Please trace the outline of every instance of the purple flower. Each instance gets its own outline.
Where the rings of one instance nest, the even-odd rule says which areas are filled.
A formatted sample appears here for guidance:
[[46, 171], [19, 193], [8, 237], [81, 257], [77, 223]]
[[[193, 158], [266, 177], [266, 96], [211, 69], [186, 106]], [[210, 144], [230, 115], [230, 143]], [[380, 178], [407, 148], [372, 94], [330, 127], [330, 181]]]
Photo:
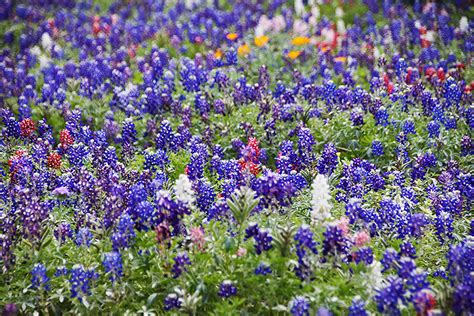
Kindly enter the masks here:
[[383, 156], [384, 154], [384, 147], [382, 143], [382, 142], [376, 140], [372, 142], [372, 154], [375, 156]]
[[268, 264], [264, 263], [260, 263], [256, 269], [255, 269], [254, 273], [257, 275], [262, 275], [264, 276], [272, 273], [272, 270]]
[[335, 169], [338, 163], [337, 149], [336, 148], [333, 143], [329, 143], [325, 145], [323, 152], [319, 160], [318, 159], [318, 164], [317, 166], [320, 174], [331, 175], [332, 173]]
[[352, 304], [349, 308], [349, 311], [348, 316], [368, 316], [368, 314], [365, 308], [365, 303], [362, 299], [358, 298], [354, 298], [356, 299], [353, 299]]
[[32, 287], [35, 289], [44, 289], [49, 292], [50, 286], [49, 282], [50, 280], [46, 273], [46, 269], [44, 265], [39, 263], [34, 266], [34, 267], [31, 272], [32, 278]]
[[110, 252], [105, 254], [103, 262], [103, 265], [105, 269], [105, 272], [110, 274], [110, 279], [113, 283], [114, 282], [122, 277], [123, 273], [123, 267], [121, 254], [119, 252], [113, 251], [115, 252]]
[[171, 293], [166, 296], [164, 300], [164, 309], [165, 311], [169, 311], [174, 309], [178, 309], [180, 308], [182, 303], [182, 299], [176, 294], [175, 293]]
[[91, 245], [92, 239], [92, 234], [87, 227], [83, 227], [79, 229], [76, 235], [76, 239], [75, 241], [78, 247], [79, 246], [84, 246], [88, 247]]
[[191, 265], [191, 262], [187, 254], [188, 253], [181, 253], [174, 258], [174, 263], [172, 269], [174, 279], [175, 278], [179, 277], [183, 272], [187, 270], [186, 265]]
[[293, 316], [309, 316], [310, 314], [310, 304], [308, 300], [303, 296], [297, 296], [291, 300], [289, 304], [290, 306], [290, 311]]
[[59, 196], [63, 195], [67, 196], [71, 193], [70, 192], [67, 186], [62, 186], [53, 190], [52, 193], [54, 195]]
[[77, 297], [82, 303], [82, 297], [91, 295], [91, 282], [100, 276], [92, 269], [86, 269], [81, 265], [72, 268], [70, 272], [70, 277], [69, 281], [71, 288], [71, 297], [73, 298]]
[[405, 302], [405, 291], [404, 287], [403, 280], [395, 276], [389, 276], [386, 281], [385, 287], [378, 290], [375, 299], [377, 306], [378, 311], [385, 314], [396, 315], [401, 315], [399, 308], [399, 304]]
[[223, 298], [229, 298], [229, 297], [237, 295], [237, 289], [232, 281], [228, 280], [224, 280], [220, 285], [219, 288], [218, 295]]

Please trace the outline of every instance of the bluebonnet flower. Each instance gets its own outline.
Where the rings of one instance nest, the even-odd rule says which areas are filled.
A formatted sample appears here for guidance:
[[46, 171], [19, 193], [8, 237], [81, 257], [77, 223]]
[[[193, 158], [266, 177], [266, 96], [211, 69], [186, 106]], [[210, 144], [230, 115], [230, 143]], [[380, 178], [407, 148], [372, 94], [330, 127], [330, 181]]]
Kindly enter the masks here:
[[259, 229], [257, 234], [254, 237], [256, 243], [255, 246], [255, 250], [257, 254], [261, 254], [263, 251], [267, 251], [271, 249], [272, 248], [272, 244], [273, 237], [271, 236], [269, 231], [265, 229]]
[[380, 156], [384, 155], [384, 147], [382, 143], [382, 142], [376, 140], [372, 142], [372, 154], [376, 156]]
[[297, 296], [291, 300], [289, 304], [290, 307], [290, 311], [293, 316], [309, 316], [310, 314], [310, 304], [308, 300], [303, 296]]
[[451, 77], [449, 77], [444, 84], [444, 96], [446, 100], [447, 105], [450, 106], [458, 106], [461, 98], [462, 93], [456, 84], [454, 79]]
[[412, 271], [410, 275], [407, 280], [406, 284], [410, 292], [414, 293], [427, 289], [429, 289], [430, 285], [430, 284], [427, 279], [428, 275], [429, 274], [425, 271], [420, 270], [422, 269], [417, 269], [413, 271]]
[[298, 133], [298, 153], [300, 157], [300, 161], [303, 166], [306, 166], [310, 164], [313, 160], [313, 155], [312, 150], [313, 146], [315, 143], [314, 138], [311, 133], [310, 129], [305, 127], [300, 127]]
[[472, 290], [472, 286], [474, 279], [473, 273], [474, 269], [474, 241], [469, 237], [463, 240], [460, 244], [451, 246], [449, 251], [446, 257], [448, 261], [447, 270], [449, 278], [454, 287], [452, 306], [454, 313], [461, 314], [472, 311], [473, 301]]
[[282, 175], [269, 171], [261, 177], [255, 179], [252, 184], [251, 187], [257, 194], [260, 198], [260, 206], [264, 207], [277, 206], [287, 206], [291, 203], [291, 198], [295, 196], [297, 192], [297, 187], [292, 183], [291, 179], [286, 176]]
[[46, 273], [46, 268], [43, 264], [37, 263], [39, 264], [35, 264], [35, 265], [31, 271], [32, 279], [32, 287], [35, 289], [44, 289], [48, 291], [49, 291], [50, 287], [50, 283], [49, 285], [50, 280]]
[[403, 256], [409, 257], [414, 259], [415, 257], [416, 259], [416, 248], [408, 241], [404, 241], [400, 246], [400, 255]]
[[405, 121], [402, 128], [404, 133], [407, 135], [412, 134], [416, 134], [415, 128], [415, 124], [412, 120], [409, 120]]
[[177, 294], [173, 293], [171, 293], [166, 296], [164, 300], [164, 309], [165, 311], [169, 311], [174, 309], [178, 309], [180, 308], [182, 304], [182, 300]]
[[356, 111], [352, 111], [351, 114], [350, 118], [354, 126], [360, 126], [364, 124], [364, 119], [363, 121], [364, 115], [362, 111], [354, 110]]
[[461, 151], [463, 156], [472, 155], [474, 152], [474, 146], [472, 143], [472, 139], [468, 135], [464, 135], [461, 141]]
[[114, 282], [119, 279], [123, 276], [123, 268], [122, 257], [120, 253], [116, 251], [106, 253], [103, 261], [103, 265], [106, 273], [110, 273], [110, 277], [109, 277], [112, 282]]
[[337, 149], [336, 148], [333, 143], [329, 143], [324, 146], [324, 149], [317, 166], [320, 174], [321, 173], [327, 175], [331, 175], [332, 173], [335, 169], [338, 163]]
[[381, 261], [383, 268], [382, 272], [384, 272], [392, 268], [395, 268], [399, 259], [399, 254], [392, 248], [390, 248], [386, 250]]
[[237, 295], [237, 289], [232, 281], [228, 280], [224, 280], [220, 285], [219, 288], [218, 295], [223, 298], [229, 298], [229, 297]]
[[365, 302], [360, 298], [357, 297], [352, 300], [352, 303], [348, 310], [348, 316], [368, 316], [368, 314], [365, 308]]
[[436, 121], [430, 121], [427, 126], [428, 134], [429, 132], [429, 137], [434, 138], [438, 137], [440, 133], [440, 126], [438, 122]]
[[118, 250], [129, 247], [131, 246], [135, 238], [134, 223], [130, 216], [127, 214], [123, 214], [120, 218], [117, 226], [114, 232], [111, 236], [112, 245], [114, 250]]
[[91, 245], [92, 239], [92, 234], [87, 227], [81, 227], [76, 234], [76, 239], [75, 241], [77, 246], [84, 246], [88, 247]]
[[264, 263], [260, 263], [256, 269], [255, 269], [254, 273], [257, 275], [262, 275], [264, 276], [272, 273], [272, 269], [271, 268], [268, 264]]
[[259, 231], [259, 227], [257, 223], [251, 222], [248, 226], [245, 231], [245, 239], [251, 238], [257, 235]]
[[187, 254], [188, 253], [181, 253], [174, 258], [174, 263], [172, 269], [174, 279], [175, 278], [179, 277], [183, 272], [187, 270], [186, 265], [190, 265], [192, 263], [191, 262]]
[[136, 133], [135, 125], [131, 119], [126, 119], [123, 124], [121, 139], [122, 141], [122, 146], [123, 152], [126, 157], [130, 157], [133, 153], [134, 149], [134, 144], [136, 140], [136, 136], [137, 132]]
[[86, 270], [82, 265], [71, 268], [70, 274], [70, 278], [69, 280], [71, 288], [71, 297], [73, 298], [77, 297], [79, 301], [83, 302], [82, 301], [83, 297], [91, 295], [91, 282], [96, 279], [100, 276], [95, 272], [95, 270], [91, 268]]
[[298, 230], [296, 234], [295, 235], [294, 239], [297, 243], [296, 247], [297, 249], [297, 254], [300, 260], [304, 257], [306, 253], [306, 249], [310, 250], [312, 253], [317, 254], [317, 250], [316, 248], [317, 244], [315, 240], [313, 238], [313, 234], [310, 229], [311, 228], [307, 225], [302, 225]]
[[65, 276], [69, 274], [69, 270], [64, 266], [61, 266], [57, 268], [55, 273], [54, 276], [56, 277]]
[[201, 180], [202, 181], [199, 181], [195, 182], [196, 199], [197, 204], [199, 208], [202, 212], [207, 213], [210, 209], [216, 197], [215, 191], [214, 190], [210, 184]]
[[376, 124], [379, 125], [384, 126], [388, 126], [389, 122], [388, 123], [389, 115], [386, 109], [385, 108], [381, 108], [379, 109], [378, 109], [375, 115]]
[[65, 242], [67, 238], [72, 238], [72, 234], [73, 234], [71, 227], [71, 225], [67, 223], [62, 223], [58, 225], [58, 226], [54, 231], [54, 235], [57, 240], [61, 243]]
[[399, 307], [400, 304], [405, 302], [405, 292], [403, 280], [395, 276], [389, 276], [386, 281], [386, 286], [378, 290], [375, 299], [377, 306], [378, 311], [382, 313], [393, 315], [401, 315]]
[[357, 264], [363, 262], [367, 265], [369, 265], [373, 263], [374, 257], [372, 249], [369, 247], [365, 247], [356, 251], [356, 252], [352, 254], [352, 256]]
[[408, 257], [402, 257], [398, 260], [397, 264], [398, 268], [398, 274], [401, 278], [405, 279], [409, 279], [410, 276], [412, 272], [416, 268], [416, 264], [413, 259], [412, 259]]
[[329, 225], [324, 233], [323, 248], [322, 254], [325, 256], [330, 255], [328, 254], [337, 255], [335, 254], [343, 255], [347, 254], [349, 250], [349, 240], [345, 236], [344, 232], [337, 226], [333, 225]]

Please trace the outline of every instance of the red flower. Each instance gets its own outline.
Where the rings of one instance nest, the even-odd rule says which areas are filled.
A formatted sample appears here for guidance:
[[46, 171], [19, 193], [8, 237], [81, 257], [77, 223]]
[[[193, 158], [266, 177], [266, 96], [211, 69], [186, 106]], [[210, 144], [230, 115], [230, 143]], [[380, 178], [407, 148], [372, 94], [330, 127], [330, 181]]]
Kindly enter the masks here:
[[33, 120], [29, 118], [25, 119], [24, 119], [20, 122], [20, 126], [21, 136], [25, 137], [29, 137], [35, 132], [36, 128], [35, 124]]
[[27, 154], [27, 151], [23, 150], [17, 150], [13, 156], [8, 160], [8, 164], [10, 168], [11, 167], [14, 161], [19, 159], [20, 158], [24, 155]]
[[437, 73], [438, 78], [442, 81], [444, 81], [445, 77], [445, 73], [443, 69], [444, 68], [439, 67], [441, 68], [438, 68]]
[[430, 67], [426, 69], [425, 72], [426, 77], [429, 79], [434, 75], [436, 71], [435, 68], [431, 67]]
[[74, 143], [74, 139], [70, 134], [70, 132], [66, 129], [65, 129], [60, 132], [60, 143], [62, 147], [66, 148]]
[[54, 152], [49, 155], [47, 163], [48, 167], [55, 169], [59, 169], [61, 166], [61, 155], [55, 152]]

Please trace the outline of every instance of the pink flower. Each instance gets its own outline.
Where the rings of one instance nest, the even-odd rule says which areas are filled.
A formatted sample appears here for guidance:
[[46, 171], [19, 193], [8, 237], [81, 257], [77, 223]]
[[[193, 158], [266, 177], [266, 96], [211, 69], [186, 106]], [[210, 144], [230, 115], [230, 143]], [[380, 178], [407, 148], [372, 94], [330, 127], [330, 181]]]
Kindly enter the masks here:
[[205, 242], [205, 236], [204, 231], [202, 228], [198, 227], [194, 227], [190, 229], [190, 236], [192, 241], [194, 245], [196, 245], [199, 250], [203, 250]]
[[343, 233], [345, 237], [348, 234], [349, 230], [349, 219], [345, 217], [341, 217], [336, 223], [337, 226]]
[[368, 233], [364, 230], [362, 230], [357, 233], [354, 238], [355, 245], [358, 247], [360, 247], [366, 244], [370, 241], [370, 237]]
[[237, 255], [238, 257], [242, 257], [246, 255], [247, 251], [247, 249], [242, 247], [240, 247], [237, 251]]

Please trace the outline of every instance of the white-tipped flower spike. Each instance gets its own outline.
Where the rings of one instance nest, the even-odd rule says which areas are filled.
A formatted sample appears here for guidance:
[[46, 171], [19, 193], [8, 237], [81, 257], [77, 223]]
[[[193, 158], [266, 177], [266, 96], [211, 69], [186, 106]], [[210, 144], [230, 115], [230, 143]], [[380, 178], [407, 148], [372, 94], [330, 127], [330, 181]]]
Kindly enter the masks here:
[[330, 193], [330, 189], [327, 178], [323, 174], [318, 174], [314, 180], [312, 186], [312, 199], [311, 203], [312, 207], [312, 211], [311, 215], [314, 222], [323, 221], [331, 217], [330, 208], [331, 207], [330, 202], [331, 197]]
[[191, 205], [195, 200], [194, 192], [192, 188], [192, 184], [187, 175], [183, 174], [182, 173], [176, 181], [174, 187], [174, 191], [177, 198], [178, 199], [183, 202], [189, 205]]

